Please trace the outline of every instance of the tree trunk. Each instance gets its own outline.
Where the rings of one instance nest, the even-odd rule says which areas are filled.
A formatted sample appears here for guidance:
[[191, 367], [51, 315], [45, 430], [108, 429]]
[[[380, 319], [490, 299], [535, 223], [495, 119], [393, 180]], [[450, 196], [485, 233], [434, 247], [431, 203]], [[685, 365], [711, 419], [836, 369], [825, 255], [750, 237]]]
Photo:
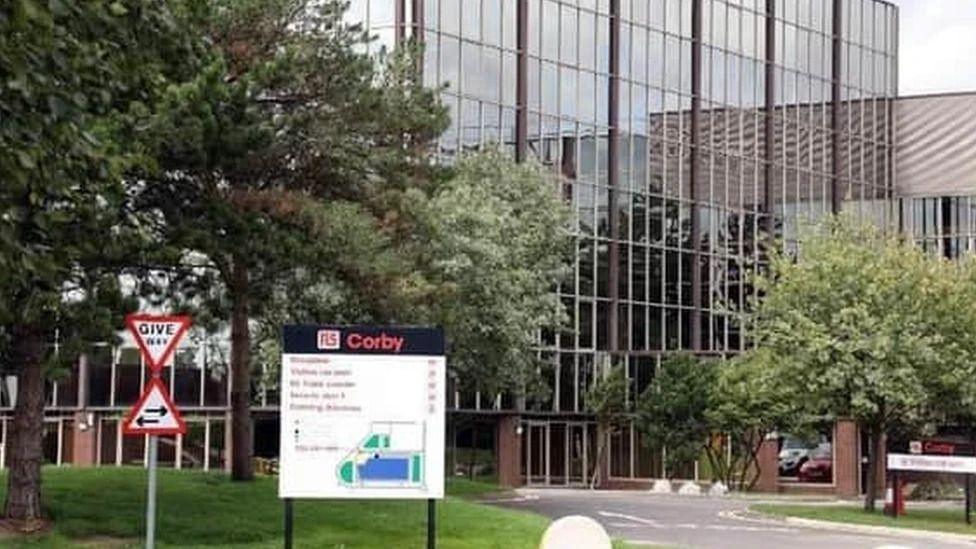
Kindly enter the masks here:
[[749, 477], [748, 483], [745, 488], [741, 487], [745, 484], [745, 476], [740, 484], [740, 490], [750, 492], [754, 490], [760, 479], [762, 473], [758, 458], [758, 451], [751, 453], [746, 463], [745, 468], [753, 471]]
[[475, 469], [477, 458], [478, 449], [477, 446], [477, 423], [474, 423], [471, 428], [469, 452], [469, 468], [468, 473], [469, 479], [473, 480], [475, 477]]
[[593, 468], [593, 472], [590, 479], [590, 489], [603, 488], [607, 487], [610, 466], [607, 462], [609, 458], [607, 450], [609, 434], [609, 428], [598, 424], [597, 427], [597, 453]]
[[[449, 478], [453, 477], [457, 470], [457, 459], [456, 420], [452, 419], [453, 414], [446, 414], [445, 421], [445, 426], [447, 434], [448, 442], [447, 450], [450, 456], [450, 461], [446, 465], [446, 473]], [[497, 448], [495, 454], [497, 457]]]
[[29, 522], [41, 519], [41, 473], [44, 409], [44, 378], [42, 368], [44, 349], [44, 330], [36, 325], [15, 325], [12, 330], [11, 364], [18, 373], [17, 401], [15, 406], [8, 447], [8, 489], [4, 513], [6, 519]]
[[875, 511], [875, 507], [877, 491], [877, 476], [881, 466], [881, 460], [883, 452], [884, 438], [882, 429], [876, 426], [871, 426], [867, 428], [869, 444], [869, 454], [864, 505], [864, 510], [872, 512]]
[[247, 267], [240, 261], [234, 260], [231, 293], [232, 304], [231, 323], [231, 363], [232, 385], [231, 397], [232, 413], [232, 459], [231, 478], [237, 481], [248, 481], [253, 479], [254, 473], [252, 460], [253, 450], [253, 428], [250, 410], [251, 392], [251, 370], [249, 318], [250, 307], [249, 298], [249, 275]]
[[[725, 476], [729, 469], [721, 464], [722, 456], [718, 455], [714, 446], [714, 442], [710, 439], [704, 447], [705, 454], [711, 469], [711, 480], [713, 483], [717, 480], [726, 483], [727, 485], [731, 485], [728, 478]], [[722, 452], [720, 448], [718, 452]]]
[[752, 491], [760, 479], [762, 472], [758, 457], [768, 433], [764, 431], [760, 431], [750, 434], [742, 449], [746, 456], [740, 477], [739, 484], [739, 489], [743, 491]]

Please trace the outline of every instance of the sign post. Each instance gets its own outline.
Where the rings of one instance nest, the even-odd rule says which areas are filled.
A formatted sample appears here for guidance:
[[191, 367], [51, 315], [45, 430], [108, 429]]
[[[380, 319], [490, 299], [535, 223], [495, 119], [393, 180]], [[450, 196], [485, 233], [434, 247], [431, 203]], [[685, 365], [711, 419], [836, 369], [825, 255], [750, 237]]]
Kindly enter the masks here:
[[150, 378], [142, 395], [130, 411], [123, 423], [122, 430], [125, 435], [149, 435], [147, 462], [148, 470], [146, 516], [146, 549], [155, 549], [156, 500], [158, 459], [158, 436], [163, 435], [181, 435], [186, 433], [186, 426], [178, 409], [172, 401], [161, 377], [162, 368], [173, 354], [180, 341], [190, 326], [190, 318], [183, 316], [164, 316], [145, 314], [133, 314], [126, 317], [126, 325], [135, 340], [150, 371]]
[[146, 517], [146, 545], [147, 549], [153, 549], [155, 545], [156, 492], [157, 482], [158, 448], [158, 435], [149, 435], [148, 460], [148, 471]]
[[285, 549], [292, 549], [293, 545], [293, 500], [287, 497], [284, 501], [284, 532], [285, 530], [284, 545]]
[[972, 498], [972, 474], [966, 474], [965, 479], [965, 516], [966, 524], [968, 525], [972, 524], [971, 516]]
[[[976, 471], [976, 457], [968, 456], [944, 455], [921, 455], [916, 453], [906, 454], [893, 454], [887, 454], [887, 468], [894, 478], [896, 503], [899, 496], [897, 487], [898, 475], [900, 471], [928, 472], [958, 474], [964, 475], [966, 486], [965, 520], [967, 524], [971, 524], [971, 489], [970, 485], [971, 477]], [[893, 516], [897, 517], [897, 505]]]
[[436, 547], [436, 500], [444, 497], [445, 368], [444, 339], [441, 329], [380, 326], [331, 326], [297, 325], [284, 327], [281, 372], [281, 418], [279, 492], [285, 507], [285, 546], [289, 548], [293, 538], [292, 504], [294, 499], [419, 499], [427, 501], [427, 548]]
[[436, 543], [436, 500], [432, 498], [427, 500], [427, 511], [428, 515], [427, 520], [427, 549], [435, 549]]

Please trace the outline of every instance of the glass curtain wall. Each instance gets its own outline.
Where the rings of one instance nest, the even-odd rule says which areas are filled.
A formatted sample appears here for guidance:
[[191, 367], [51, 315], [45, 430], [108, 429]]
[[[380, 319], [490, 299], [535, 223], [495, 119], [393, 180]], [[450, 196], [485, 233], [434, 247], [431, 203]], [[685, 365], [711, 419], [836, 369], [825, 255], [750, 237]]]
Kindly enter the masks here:
[[781, 236], [788, 247], [793, 250], [801, 228], [833, 212], [832, 115], [833, 33], [833, 1], [802, 2], [777, 0], [774, 7], [773, 96], [774, 155], [771, 187], [772, 195], [772, 210], [781, 226]]
[[976, 196], [948, 196], [946, 197], [921, 197], [903, 198], [900, 202], [900, 210], [902, 230], [905, 234], [910, 235], [915, 242], [928, 252], [948, 258], [957, 258], [966, 253], [976, 252]]
[[894, 227], [898, 224], [891, 198], [894, 186], [893, 161], [893, 101], [897, 94], [897, 9], [889, 3], [869, 0], [846, 0], [842, 2], [841, 83], [842, 87], [840, 141], [841, 187], [845, 208], [857, 213], [859, 217], [886, 227]]
[[735, 352], [745, 347], [736, 313], [742, 310], [751, 293], [747, 285], [748, 273], [760, 265], [760, 233], [771, 210], [767, 206], [764, 139], [766, 124], [766, 0], [733, 1], [719, 0], [702, 0], [702, 122], [700, 169], [698, 191], [702, 236], [699, 244], [703, 254], [703, 349], [718, 352]]
[[574, 208], [577, 260], [572, 278], [563, 282], [558, 289], [570, 318], [570, 330], [542, 342], [552, 360], [552, 369], [546, 373], [554, 390], [549, 401], [536, 403], [537, 411], [580, 412], [585, 408], [581, 398], [593, 375], [595, 352], [610, 350], [609, 322], [613, 281], [610, 275], [611, 237], [609, 147], [610, 27], [609, 2], [560, 2], [549, 0], [529, 0], [527, 14], [527, 147], [529, 156], [552, 168], [560, 176], [564, 195], [572, 201]]
[[[749, 296], [748, 272], [761, 266], [763, 234], [769, 232], [792, 251], [802, 227], [839, 208], [882, 224], [892, 223], [892, 100], [896, 91], [897, 9], [878, 0], [354, 0], [351, 17], [367, 22], [381, 48], [416, 24], [425, 43], [424, 78], [430, 86], [447, 85], [442, 97], [454, 121], [436, 145], [439, 161], [451, 164], [460, 153], [494, 142], [514, 153], [523, 141], [526, 154], [549, 167], [559, 177], [562, 193], [573, 205], [577, 254], [573, 277], [556, 288], [570, 316], [570, 331], [542, 333], [539, 349], [551, 364], [543, 373], [553, 390], [546, 399], [530, 404], [528, 412], [538, 418], [579, 416], [585, 412], [584, 394], [598, 368], [614, 359], [625, 363], [633, 384], [628, 398], [636, 398], [650, 382], [662, 355], [683, 349], [717, 356], [745, 349], [738, 314]], [[617, 436], [616, 446], [627, 450], [612, 458], [614, 477], [660, 475], [659, 455], [641, 456], [640, 434], [632, 430]], [[508, 399], [455, 395], [458, 409], [507, 407]], [[524, 81], [519, 81], [520, 54], [525, 64]], [[525, 111], [525, 128], [518, 127], [520, 107]]]
[[[460, 151], [477, 149], [487, 143], [501, 144], [513, 154], [515, 143], [517, 63], [516, 2], [511, 0], [427, 0], [423, 3], [422, 30], [425, 47], [423, 65], [425, 83], [431, 86], [446, 85], [440, 100], [449, 108], [452, 124], [438, 142], [439, 161], [450, 164]], [[393, 0], [371, 1], [377, 3], [394, 4]], [[407, 0], [405, 9], [411, 4]]]

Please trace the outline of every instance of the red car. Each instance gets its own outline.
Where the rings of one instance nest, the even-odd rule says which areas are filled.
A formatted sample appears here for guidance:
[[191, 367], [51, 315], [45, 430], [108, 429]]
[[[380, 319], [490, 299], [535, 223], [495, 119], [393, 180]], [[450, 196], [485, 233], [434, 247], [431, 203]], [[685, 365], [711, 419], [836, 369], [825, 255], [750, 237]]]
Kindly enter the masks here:
[[798, 479], [801, 482], [814, 483], [828, 483], [832, 481], [832, 471], [833, 457], [831, 444], [827, 443], [823, 443], [811, 452], [808, 459], [800, 468], [798, 472]]

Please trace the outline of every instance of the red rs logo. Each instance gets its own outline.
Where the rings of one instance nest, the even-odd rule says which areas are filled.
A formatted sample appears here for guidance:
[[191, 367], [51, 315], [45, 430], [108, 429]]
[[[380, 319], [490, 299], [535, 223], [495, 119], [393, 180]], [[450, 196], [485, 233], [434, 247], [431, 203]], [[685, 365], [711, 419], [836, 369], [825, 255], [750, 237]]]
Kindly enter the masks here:
[[317, 348], [321, 350], [336, 350], [340, 348], [340, 332], [337, 330], [319, 330], [317, 334]]

